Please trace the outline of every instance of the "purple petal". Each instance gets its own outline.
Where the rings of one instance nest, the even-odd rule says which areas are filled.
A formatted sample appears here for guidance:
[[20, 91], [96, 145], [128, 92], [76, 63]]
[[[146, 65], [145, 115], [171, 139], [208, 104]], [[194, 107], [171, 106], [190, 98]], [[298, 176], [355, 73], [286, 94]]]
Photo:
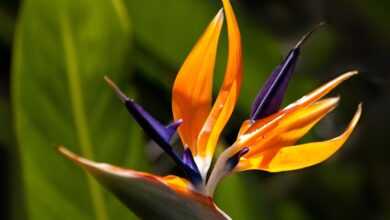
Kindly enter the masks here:
[[291, 50], [287, 56], [279, 66], [274, 70], [264, 86], [257, 96], [252, 106], [252, 110], [250, 116], [251, 120], [257, 120], [261, 118], [265, 117], [275, 112], [279, 109], [284, 97], [288, 84], [296, 65], [300, 52], [299, 48], [295, 48]]
[[278, 111], [281, 105], [290, 80], [295, 68], [300, 52], [300, 47], [313, 32], [324, 25], [324, 23], [321, 23], [313, 29], [302, 37], [301, 39], [296, 45], [288, 54], [281, 64], [277, 66], [268, 79], [265, 85], [260, 92], [259, 92], [252, 105], [252, 110], [250, 115], [250, 119], [254, 121], [265, 117]]
[[191, 168], [196, 171], [199, 172], [199, 170], [193, 157], [193, 155], [190, 149], [188, 148], [183, 152], [182, 159], [183, 163], [184, 163]]
[[[194, 170], [181, 160], [172, 147], [169, 143], [171, 135], [167, 131], [168, 129], [155, 119], [148, 113], [139, 105], [132, 100], [128, 100], [125, 104], [127, 108], [130, 113], [140, 125], [149, 136], [176, 162], [178, 166], [182, 168], [187, 175], [195, 185], [201, 183], [202, 179], [200, 174], [198, 170]], [[178, 124], [181, 122], [175, 122]], [[173, 127], [170, 128], [173, 129]]]
[[248, 153], [250, 149], [247, 147], [245, 147], [243, 148], [227, 160], [226, 170], [227, 169], [229, 171], [233, 170], [236, 166], [240, 160], [241, 157]]
[[183, 123], [183, 120], [181, 119], [178, 120], [173, 122], [165, 127], [165, 134], [164, 132], [165, 137], [164, 138], [168, 141], [166, 142], [170, 142], [173, 136], [176, 132], [178, 127]]
[[186, 164], [182, 160], [173, 149], [169, 142], [172, 136], [178, 127], [182, 122], [181, 120], [174, 122], [166, 127], [157, 120], [146, 111], [138, 104], [133, 100], [129, 98], [120, 90], [118, 86], [107, 77], [105, 79], [109, 85], [113, 88], [122, 102], [126, 107], [129, 112], [150, 138], [156, 142], [175, 162], [179, 167], [181, 167], [186, 174], [189, 178], [195, 185], [202, 182], [202, 179], [199, 171], [193, 169]]

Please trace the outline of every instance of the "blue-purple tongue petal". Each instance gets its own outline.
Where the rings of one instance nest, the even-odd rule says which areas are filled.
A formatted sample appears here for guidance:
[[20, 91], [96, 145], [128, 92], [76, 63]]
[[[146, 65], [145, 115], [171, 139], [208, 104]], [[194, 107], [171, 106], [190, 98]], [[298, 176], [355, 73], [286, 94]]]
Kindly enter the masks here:
[[141, 125], [141, 127], [145, 129], [148, 134], [152, 136], [151, 138], [154, 139], [153, 136], [156, 135], [163, 139], [169, 143], [171, 138], [176, 131], [177, 127], [182, 123], [181, 120], [172, 123], [167, 126], [166, 127], [157, 120], [146, 111], [138, 104], [133, 100], [129, 98], [120, 90], [118, 86], [107, 77], [105, 79], [110, 86], [114, 89], [122, 103], [125, 104], [128, 109], [137, 122]]
[[[169, 142], [171, 137], [173, 133], [169, 133], [173, 128], [168, 129], [155, 119], [140, 106], [132, 100], [128, 100], [125, 104], [128, 110], [135, 119], [150, 137], [176, 162], [179, 167], [181, 167], [190, 179], [195, 185], [202, 183], [202, 178], [198, 170], [195, 170], [188, 166], [188, 164], [184, 163], [173, 149]], [[177, 127], [179, 123], [181, 122], [177, 122]]]
[[183, 163], [184, 163], [191, 168], [196, 171], [199, 172], [199, 170], [193, 157], [193, 155], [190, 149], [188, 148], [186, 149], [185, 149], [183, 153], [182, 158]]
[[276, 67], [276, 68], [268, 79], [265, 85], [259, 93], [256, 98], [252, 105], [252, 109], [250, 119], [254, 121], [265, 117], [275, 112], [279, 109], [282, 102], [290, 79], [295, 68], [298, 57], [300, 52], [298, 48], [293, 48], [289, 53], [280, 65]]
[[129, 98], [120, 90], [118, 86], [107, 77], [104, 78], [110, 86], [115, 91], [119, 98], [126, 107], [129, 112], [150, 138], [158, 144], [175, 162], [178, 166], [182, 168], [191, 181], [196, 185], [202, 182], [201, 176], [198, 170], [191, 167], [186, 164], [182, 160], [173, 149], [169, 142], [171, 138], [175, 132], [177, 128], [182, 122], [181, 120], [174, 122], [166, 127], [152, 116], [133, 100]]
[[286, 91], [288, 86], [288, 83], [295, 69], [296, 64], [300, 54], [300, 47], [313, 32], [324, 25], [324, 23], [321, 23], [304, 35], [294, 48], [290, 51], [281, 64], [276, 67], [267, 80], [264, 86], [258, 94], [253, 103], [251, 112], [250, 119], [254, 121], [265, 117], [274, 113], [279, 110], [283, 100]]
[[227, 160], [226, 167], [227, 170], [230, 171], [234, 169], [239, 162], [241, 157], [248, 153], [250, 149], [247, 147], [245, 147], [243, 148]]

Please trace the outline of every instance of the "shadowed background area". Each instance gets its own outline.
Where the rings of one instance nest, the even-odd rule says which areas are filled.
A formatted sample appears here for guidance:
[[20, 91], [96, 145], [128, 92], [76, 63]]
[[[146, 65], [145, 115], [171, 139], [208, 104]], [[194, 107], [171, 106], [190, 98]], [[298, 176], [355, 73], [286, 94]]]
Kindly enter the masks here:
[[[0, 6], [0, 163], [2, 178], [0, 190], [3, 200], [0, 219], [65, 219], [95, 219], [89, 192], [84, 173], [61, 158], [54, 151], [56, 145], [65, 144], [80, 154], [77, 139], [77, 113], [81, 104], [85, 112], [88, 135], [96, 160], [159, 174], [180, 173], [166, 157], [146, 137], [104, 84], [103, 75], [107, 74], [113, 77], [127, 93], [163, 122], [171, 121], [171, 88], [175, 75], [190, 49], [221, 5], [218, 0], [151, 0], [147, 1], [127, 0], [104, 0], [94, 1], [62, 0], [56, 1], [34, 0], [1, 0]], [[314, 128], [302, 142], [327, 139], [338, 135], [347, 125], [359, 102], [363, 102], [363, 117], [350, 139], [334, 157], [318, 166], [293, 172], [273, 174], [261, 172], [249, 172], [232, 176], [226, 179], [217, 190], [216, 203], [235, 219], [307, 220], [312, 219], [390, 219], [390, 176], [388, 172], [390, 147], [387, 138], [390, 127], [390, 75], [387, 67], [390, 48], [389, 1], [347, 0], [283, 1], [234, 0], [233, 3], [241, 29], [244, 51], [244, 78], [242, 91], [234, 115], [224, 131], [222, 147], [232, 143], [242, 120], [249, 117], [250, 105], [266, 78], [301, 36], [322, 21], [328, 25], [318, 31], [304, 44], [296, 72], [289, 86], [284, 106], [300, 97], [326, 81], [346, 71], [357, 69], [362, 73], [341, 85], [333, 94], [342, 96], [339, 107]], [[103, 192], [104, 203], [111, 219], [137, 219], [108, 193]], [[216, 70], [215, 95], [218, 90], [226, 61], [226, 27], [224, 27]], [[68, 88], [72, 88], [72, 74], [79, 74], [82, 95]], [[86, 193], [72, 196], [75, 184], [82, 184]], [[62, 171], [77, 173], [73, 177], [64, 176]], [[71, 101], [78, 95], [82, 96], [81, 103]], [[66, 72], [76, 66], [78, 71]]]

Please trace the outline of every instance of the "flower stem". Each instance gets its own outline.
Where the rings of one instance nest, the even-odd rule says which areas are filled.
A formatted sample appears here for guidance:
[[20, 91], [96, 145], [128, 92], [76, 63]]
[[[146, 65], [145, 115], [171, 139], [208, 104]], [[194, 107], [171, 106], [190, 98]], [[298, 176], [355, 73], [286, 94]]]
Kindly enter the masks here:
[[231, 170], [227, 169], [226, 165], [229, 158], [233, 155], [239, 150], [237, 144], [234, 144], [228, 148], [222, 153], [221, 154], [217, 160], [215, 165], [211, 173], [206, 185], [206, 194], [211, 197], [213, 197], [217, 184], [226, 176], [231, 173]]

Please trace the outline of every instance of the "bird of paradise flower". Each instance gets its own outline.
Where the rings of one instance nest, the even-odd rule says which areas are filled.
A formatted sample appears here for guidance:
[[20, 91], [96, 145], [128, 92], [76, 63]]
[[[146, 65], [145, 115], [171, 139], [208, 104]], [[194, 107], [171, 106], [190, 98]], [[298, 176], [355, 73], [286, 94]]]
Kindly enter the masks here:
[[[281, 64], [276, 67], [253, 103], [249, 119], [243, 122], [234, 143], [219, 155], [211, 172], [209, 170], [219, 138], [234, 109], [239, 94], [242, 78], [242, 59], [240, 31], [231, 5], [229, 0], [222, 0], [223, 7], [211, 22], [186, 59], [179, 72], [174, 83], [172, 93], [172, 106], [174, 122], [165, 126], [152, 116], [133, 100], [129, 98], [106, 76], [106, 81], [111, 86], [130, 113], [143, 129], [173, 160], [185, 172], [185, 178], [171, 175], [162, 177], [151, 174], [117, 167], [107, 164], [94, 162], [78, 156], [63, 147], [58, 148], [62, 154], [84, 168], [104, 186], [115, 194], [126, 206], [143, 219], [226, 219], [231, 219], [217, 207], [212, 199], [216, 187], [222, 178], [232, 173], [248, 170], [261, 170], [271, 172], [277, 172], [295, 170], [318, 164], [333, 155], [345, 142], [351, 134], [361, 115], [361, 104], [345, 131], [337, 137], [326, 141], [295, 145], [297, 141], [328, 113], [334, 109], [339, 101], [338, 97], [321, 99], [341, 83], [356, 74], [356, 71], [347, 72], [323, 85], [284, 108], [280, 109], [283, 97], [299, 56], [301, 44], [310, 34], [305, 35], [299, 43], [290, 51]], [[212, 106], [212, 82], [217, 46], [225, 14], [228, 31], [228, 60], [224, 80], [214, 104]], [[184, 148], [181, 155], [173, 149], [170, 142], [177, 129]]]

